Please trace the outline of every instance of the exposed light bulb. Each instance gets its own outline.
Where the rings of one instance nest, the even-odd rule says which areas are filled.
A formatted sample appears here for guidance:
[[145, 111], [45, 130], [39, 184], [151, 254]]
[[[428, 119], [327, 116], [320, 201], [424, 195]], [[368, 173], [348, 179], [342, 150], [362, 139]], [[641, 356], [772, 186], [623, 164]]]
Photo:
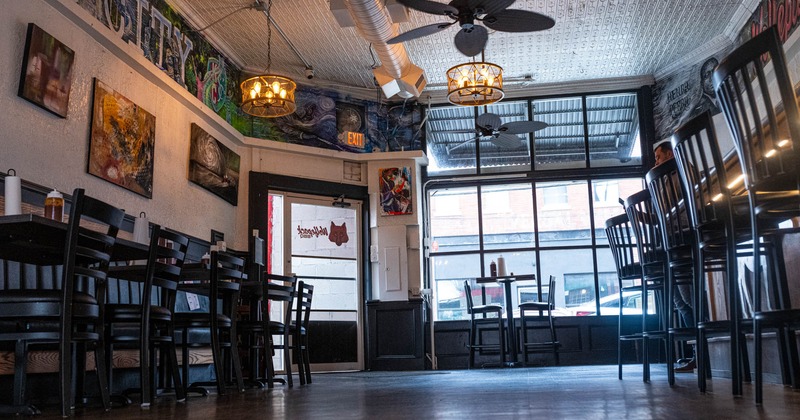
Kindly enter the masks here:
[[254, 90], [258, 95], [261, 91], [261, 83], [259, 82], [255, 82], [254, 86]]
[[275, 93], [273, 94], [277, 94], [280, 92], [281, 88], [280, 82], [276, 80], [272, 84], [272, 91]]
[[255, 89], [251, 89], [250, 94], [251, 99], [255, 99], [257, 95], [257, 93]]
[[287, 93], [285, 89], [281, 89], [279, 95], [281, 99], [285, 99], [287, 95]]

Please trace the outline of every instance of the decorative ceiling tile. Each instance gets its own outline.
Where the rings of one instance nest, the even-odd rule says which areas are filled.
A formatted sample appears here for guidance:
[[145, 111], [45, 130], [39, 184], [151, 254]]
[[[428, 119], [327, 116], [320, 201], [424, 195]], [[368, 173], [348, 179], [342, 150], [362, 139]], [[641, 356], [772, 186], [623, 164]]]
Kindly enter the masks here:
[[[556, 20], [553, 29], [531, 33], [508, 33], [490, 30], [484, 59], [503, 66], [508, 82], [521, 81], [527, 75], [534, 84], [545, 84], [651, 75], [675, 65], [704, 45], [718, 45], [731, 38], [732, 19], [744, 20], [757, 0], [518, 0], [510, 7], [545, 14]], [[333, 87], [375, 89], [372, 68], [380, 63], [356, 28], [340, 28], [330, 11], [328, 0], [273, 0], [272, 9], [273, 19], [299, 53], [294, 52], [274, 27], [272, 33], [272, 70], [304, 82], [306, 64], [314, 67], [316, 77], [312, 83]], [[267, 68], [267, 16], [261, 11], [250, 8], [254, 0], [167, 0], [171, 5], [197, 29], [212, 25], [203, 31], [212, 43], [247, 72], [260, 72]], [[453, 25], [439, 33], [404, 43], [409, 58], [426, 72], [430, 90], [441, 89], [446, 84], [445, 73], [448, 68], [469, 60], [456, 50], [453, 41], [459, 25]], [[449, 18], [410, 10], [408, 22], [398, 24], [400, 32], [439, 22], [450, 22]]]

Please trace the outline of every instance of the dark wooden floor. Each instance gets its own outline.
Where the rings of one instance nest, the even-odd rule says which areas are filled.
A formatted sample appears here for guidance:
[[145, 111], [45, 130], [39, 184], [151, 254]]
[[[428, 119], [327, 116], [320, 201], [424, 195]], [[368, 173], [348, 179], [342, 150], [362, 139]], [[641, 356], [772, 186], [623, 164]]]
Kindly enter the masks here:
[[[779, 385], [765, 384], [764, 405], [756, 406], [753, 401], [753, 386], [746, 383], [744, 398], [733, 398], [730, 394], [730, 380], [715, 377], [705, 395], [696, 388], [696, 375], [679, 374], [675, 388], [668, 387], [664, 365], [654, 366], [651, 384], [642, 383], [640, 366], [626, 366], [624, 380], [617, 380], [616, 366], [551, 367], [446, 371], [367, 372], [314, 374], [314, 384], [288, 389], [279, 385], [273, 390], [252, 390], [239, 394], [190, 398], [186, 404], [178, 404], [168, 397], [163, 398], [147, 410], [134, 405], [105, 412], [99, 409], [81, 409], [76, 412], [76, 417], [101, 418], [118, 420], [146, 418], [209, 419], [215, 418], [240, 419], [291, 418], [302, 419], [425, 419], [432, 418], [457, 419], [487, 416], [491, 418], [518, 418], [589, 419], [612, 418], [647, 419], [760, 418], [783, 419], [800, 418], [800, 393]], [[44, 418], [58, 418], [56, 406], [41, 407]]]

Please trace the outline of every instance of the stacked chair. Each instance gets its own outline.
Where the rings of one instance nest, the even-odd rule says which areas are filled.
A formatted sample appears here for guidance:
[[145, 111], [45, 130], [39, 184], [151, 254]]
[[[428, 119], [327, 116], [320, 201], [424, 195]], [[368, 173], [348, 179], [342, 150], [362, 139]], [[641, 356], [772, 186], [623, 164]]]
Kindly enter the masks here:
[[[505, 344], [506, 338], [503, 315], [503, 306], [496, 304], [474, 305], [472, 293], [472, 289], [468, 280], [464, 281], [464, 291], [466, 296], [467, 308], [470, 317], [469, 348], [469, 362], [468, 366], [470, 369], [474, 368], [476, 349], [480, 353], [487, 351], [499, 351], [501, 366], [506, 360], [506, 348]], [[498, 344], [484, 342], [482, 331], [490, 329], [495, 326], [498, 336]], [[480, 328], [484, 326], [488, 326], [485, 328]]]
[[[185, 400], [185, 391], [179, 372], [174, 339], [174, 310], [177, 290], [188, 244], [188, 237], [163, 229], [158, 225], [153, 225], [150, 239], [148, 258], [144, 263], [110, 267], [109, 272], [105, 326], [107, 356], [108, 360], [109, 384], [112, 384], [112, 367], [113, 351], [117, 346], [139, 348], [139, 371], [141, 406], [149, 406], [156, 396], [157, 386], [156, 381], [159, 371], [156, 356], [161, 355], [161, 368], [169, 366], [171, 379], [178, 402]], [[165, 387], [167, 382], [162, 379]]]
[[[555, 365], [559, 365], [559, 356], [558, 352], [560, 345], [557, 338], [552, 311], [555, 307], [554, 301], [556, 290], [556, 277], [551, 275], [548, 284], [547, 299], [542, 301], [531, 301], [523, 302], [519, 304], [521, 324], [521, 345], [523, 352], [524, 364], [528, 363], [530, 353], [535, 353], [552, 352]], [[529, 329], [532, 323], [546, 319], [549, 329], [549, 340], [545, 341], [531, 339]]]
[[290, 333], [292, 337], [292, 346], [294, 350], [294, 360], [298, 366], [299, 377], [301, 385], [310, 384], [311, 381], [309, 341], [308, 334], [312, 303], [314, 286], [303, 281], [299, 281], [297, 285], [297, 289], [295, 301], [296, 306], [294, 311], [295, 317], [294, 321], [290, 324]]
[[[754, 317], [756, 403], [762, 403], [762, 332], [767, 329], [776, 331], [782, 360], [784, 383], [789, 382], [795, 389], [800, 388], [800, 364], [794, 331], [800, 326], [800, 307], [790, 301], [782, 255], [782, 236], [797, 229], [779, 227], [778, 223], [800, 216], [800, 157], [797, 150], [800, 145], [800, 117], [794, 88], [789, 76], [782, 45], [775, 27], [771, 27], [736, 49], [720, 63], [714, 73], [714, 84], [721, 107], [731, 132], [744, 177], [744, 186], [748, 190], [753, 262], [755, 272], [752, 302]], [[766, 270], [761, 267], [763, 243], [772, 244], [773, 255], [766, 259]], [[767, 57], [773, 69], [775, 90], [771, 88], [765, 68]], [[771, 292], [764, 297], [763, 291]]]
[[618, 278], [619, 298], [618, 341], [618, 377], [621, 381], [623, 372], [622, 366], [623, 342], [628, 341], [639, 341], [643, 339], [641, 330], [630, 333], [623, 332], [623, 294], [629, 291], [642, 290], [642, 268], [639, 260], [634, 232], [627, 214], [623, 213], [606, 220], [605, 230], [615, 263]]
[[[641, 268], [642, 314], [642, 345], [643, 381], [650, 382], [650, 339], [666, 340], [667, 336], [666, 325], [666, 317], [670, 314], [669, 307], [665, 302], [665, 288], [666, 256], [663, 246], [656, 213], [650, 193], [645, 189], [632, 195], [625, 200], [625, 207], [635, 238]], [[656, 328], [651, 328], [648, 322], [649, 304], [649, 296], [651, 292], [655, 295], [657, 322]]]

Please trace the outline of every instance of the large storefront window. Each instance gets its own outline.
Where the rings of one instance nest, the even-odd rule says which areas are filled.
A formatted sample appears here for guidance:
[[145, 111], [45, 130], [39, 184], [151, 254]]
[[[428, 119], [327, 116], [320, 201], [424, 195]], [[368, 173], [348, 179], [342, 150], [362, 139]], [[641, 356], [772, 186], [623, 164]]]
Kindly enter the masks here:
[[[474, 284], [475, 277], [490, 276], [490, 264], [502, 256], [510, 274], [534, 274], [542, 281], [514, 282], [513, 287], [514, 307], [521, 301], [546, 298], [553, 292], [558, 316], [614, 315], [618, 313], [619, 285], [604, 228], [607, 219], [624, 211], [620, 201], [643, 188], [642, 148], [639, 132], [639, 106], [635, 92], [508, 101], [484, 107], [437, 107], [429, 110], [426, 140], [430, 162], [427, 179], [431, 181], [426, 191], [430, 238], [428, 271], [434, 295], [434, 320], [467, 319], [464, 281]], [[475, 121], [486, 112], [498, 115], [502, 123], [517, 121], [543, 121], [549, 126], [536, 132], [516, 135], [520, 142], [508, 138], [505, 145], [481, 134]], [[473, 287], [475, 301], [505, 304], [502, 287]], [[641, 311], [641, 296], [624, 296], [625, 314]], [[546, 283], [550, 275], [556, 276], [556, 290], [549, 290]], [[462, 184], [458, 181], [460, 176], [468, 176]]]

